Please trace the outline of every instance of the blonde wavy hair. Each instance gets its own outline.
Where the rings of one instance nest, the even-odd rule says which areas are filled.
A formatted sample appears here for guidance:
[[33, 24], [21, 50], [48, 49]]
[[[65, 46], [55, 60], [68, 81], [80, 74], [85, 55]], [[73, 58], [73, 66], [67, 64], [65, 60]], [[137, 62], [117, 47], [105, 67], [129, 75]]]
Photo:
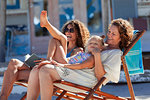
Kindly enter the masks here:
[[89, 30], [87, 28], [81, 21], [77, 20], [71, 20], [67, 22], [67, 24], [66, 22], [62, 28], [62, 33], [65, 34], [65, 29], [66, 29], [68, 25], [72, 25], [75, 30], [77, 30], [77, 42], [76, 43], [77, 47], [82, 47], [84, 50], [84, 47], [87, 41], [90, 36]]
[[100, 36], [96, 35], [92, 35], [88, 40], [86, 44], [85, 45], [85, 52], [88, 52], [88, 48], [89, 42], [93, 39], [97, 41], [101, 46], [107, 46], [107, 44], [105, 44], [104, 40], [105, 36], [104, 35]]
[[109, 28], [113, 25], [118, 27], [118, 30], [120, 34], [121, 41], [119, 45], [119, 47], [122, 51], [123, 48], [127, 48], [127, 46], [131, 43], [133, 36], [133, 30], [134, 30], [133, 26], [129, 23], [130, 22], [121, 18], [119, 18], [114, 20], [113, 20], [109, 26]]

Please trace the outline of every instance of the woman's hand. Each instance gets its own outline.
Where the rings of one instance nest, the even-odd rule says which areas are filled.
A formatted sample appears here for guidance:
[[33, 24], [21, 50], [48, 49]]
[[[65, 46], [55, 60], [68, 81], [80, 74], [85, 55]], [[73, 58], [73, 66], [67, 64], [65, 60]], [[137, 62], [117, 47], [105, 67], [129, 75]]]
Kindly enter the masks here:
[[53, 60], [52, 59], [51, 64], [52, 64], [56, 66], [63, 67], [64, 67], [64, 64], [59, 63]]
[[52, 64], [51, 61], [46, 60], [41, 62], [38, 64], [37, 70], [38, 69], [39, 69], [44, 65], [48, 64]]

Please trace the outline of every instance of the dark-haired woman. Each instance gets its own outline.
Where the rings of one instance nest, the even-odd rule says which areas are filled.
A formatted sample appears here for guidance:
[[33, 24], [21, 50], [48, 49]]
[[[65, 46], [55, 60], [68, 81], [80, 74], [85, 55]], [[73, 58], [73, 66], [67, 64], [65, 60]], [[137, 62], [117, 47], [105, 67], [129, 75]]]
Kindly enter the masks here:
[[[75, 54], [80, 51], [82, 51], [84, 50], [84, 46], [90, 35], [88, 30], [83, 23], [77, 20], [73, 20], [69, 21], [64, 25], [62, 29], [62, 33], [53, 26], [51, 25], [47, 19], [47, 13], [46, 11], [42, 11], [43, 16], [45, 16], [41, 24], [41, 27], [45, 27], [49, 31], [53, 38], [51, 39], [49, 43], [48, 50], [47, 59], [49, 60], [53, 59], [61, 63], [65, 63], [67, 62], [62, 59], [65, 59], [59, 56], [62, 55], [67, 55], [67, 57], [69, 57]], [[17, 59], [11, 59], [8, 65], [7, 69], [4, 74], [3, 82], [1, 91], [0, 96], [0, 100], [7, 100], [12, 90], [13, 86], [13, 85], [15, 82], [20, 80], [28, 82], [28, 80], [31, 69], [26, 66], [23, 62]], [[66, 36], [64, 36], [65, 34]], [[65, 37], [67, 36], [67, 38]], [[61, 50], [62, 49], [64, 50]], [[63, 51], [65, 52], [62, 52]]]

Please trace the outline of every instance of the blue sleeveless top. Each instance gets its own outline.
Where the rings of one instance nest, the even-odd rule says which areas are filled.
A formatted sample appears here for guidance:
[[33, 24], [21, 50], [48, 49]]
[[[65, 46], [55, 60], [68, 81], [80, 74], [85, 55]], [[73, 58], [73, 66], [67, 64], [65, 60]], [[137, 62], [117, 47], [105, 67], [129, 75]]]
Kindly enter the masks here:
[[76, 48], [78, 47], [74, 47], [68, 54], [67, 52], [66, 58], [70, 57], [71, 55], [71, 54], [75, 48]]

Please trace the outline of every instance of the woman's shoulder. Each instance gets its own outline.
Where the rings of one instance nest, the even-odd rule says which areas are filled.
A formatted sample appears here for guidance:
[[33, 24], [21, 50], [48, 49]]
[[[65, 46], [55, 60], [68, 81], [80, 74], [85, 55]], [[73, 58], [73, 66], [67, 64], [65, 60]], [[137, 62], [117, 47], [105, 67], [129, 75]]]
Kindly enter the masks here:
[[112, 55], [117, 54], [122, 55], [124, 53], [119, 49], [109, 49], [111, 50], [107, 50], [101, 51], [104, 53], [111, 54]]

